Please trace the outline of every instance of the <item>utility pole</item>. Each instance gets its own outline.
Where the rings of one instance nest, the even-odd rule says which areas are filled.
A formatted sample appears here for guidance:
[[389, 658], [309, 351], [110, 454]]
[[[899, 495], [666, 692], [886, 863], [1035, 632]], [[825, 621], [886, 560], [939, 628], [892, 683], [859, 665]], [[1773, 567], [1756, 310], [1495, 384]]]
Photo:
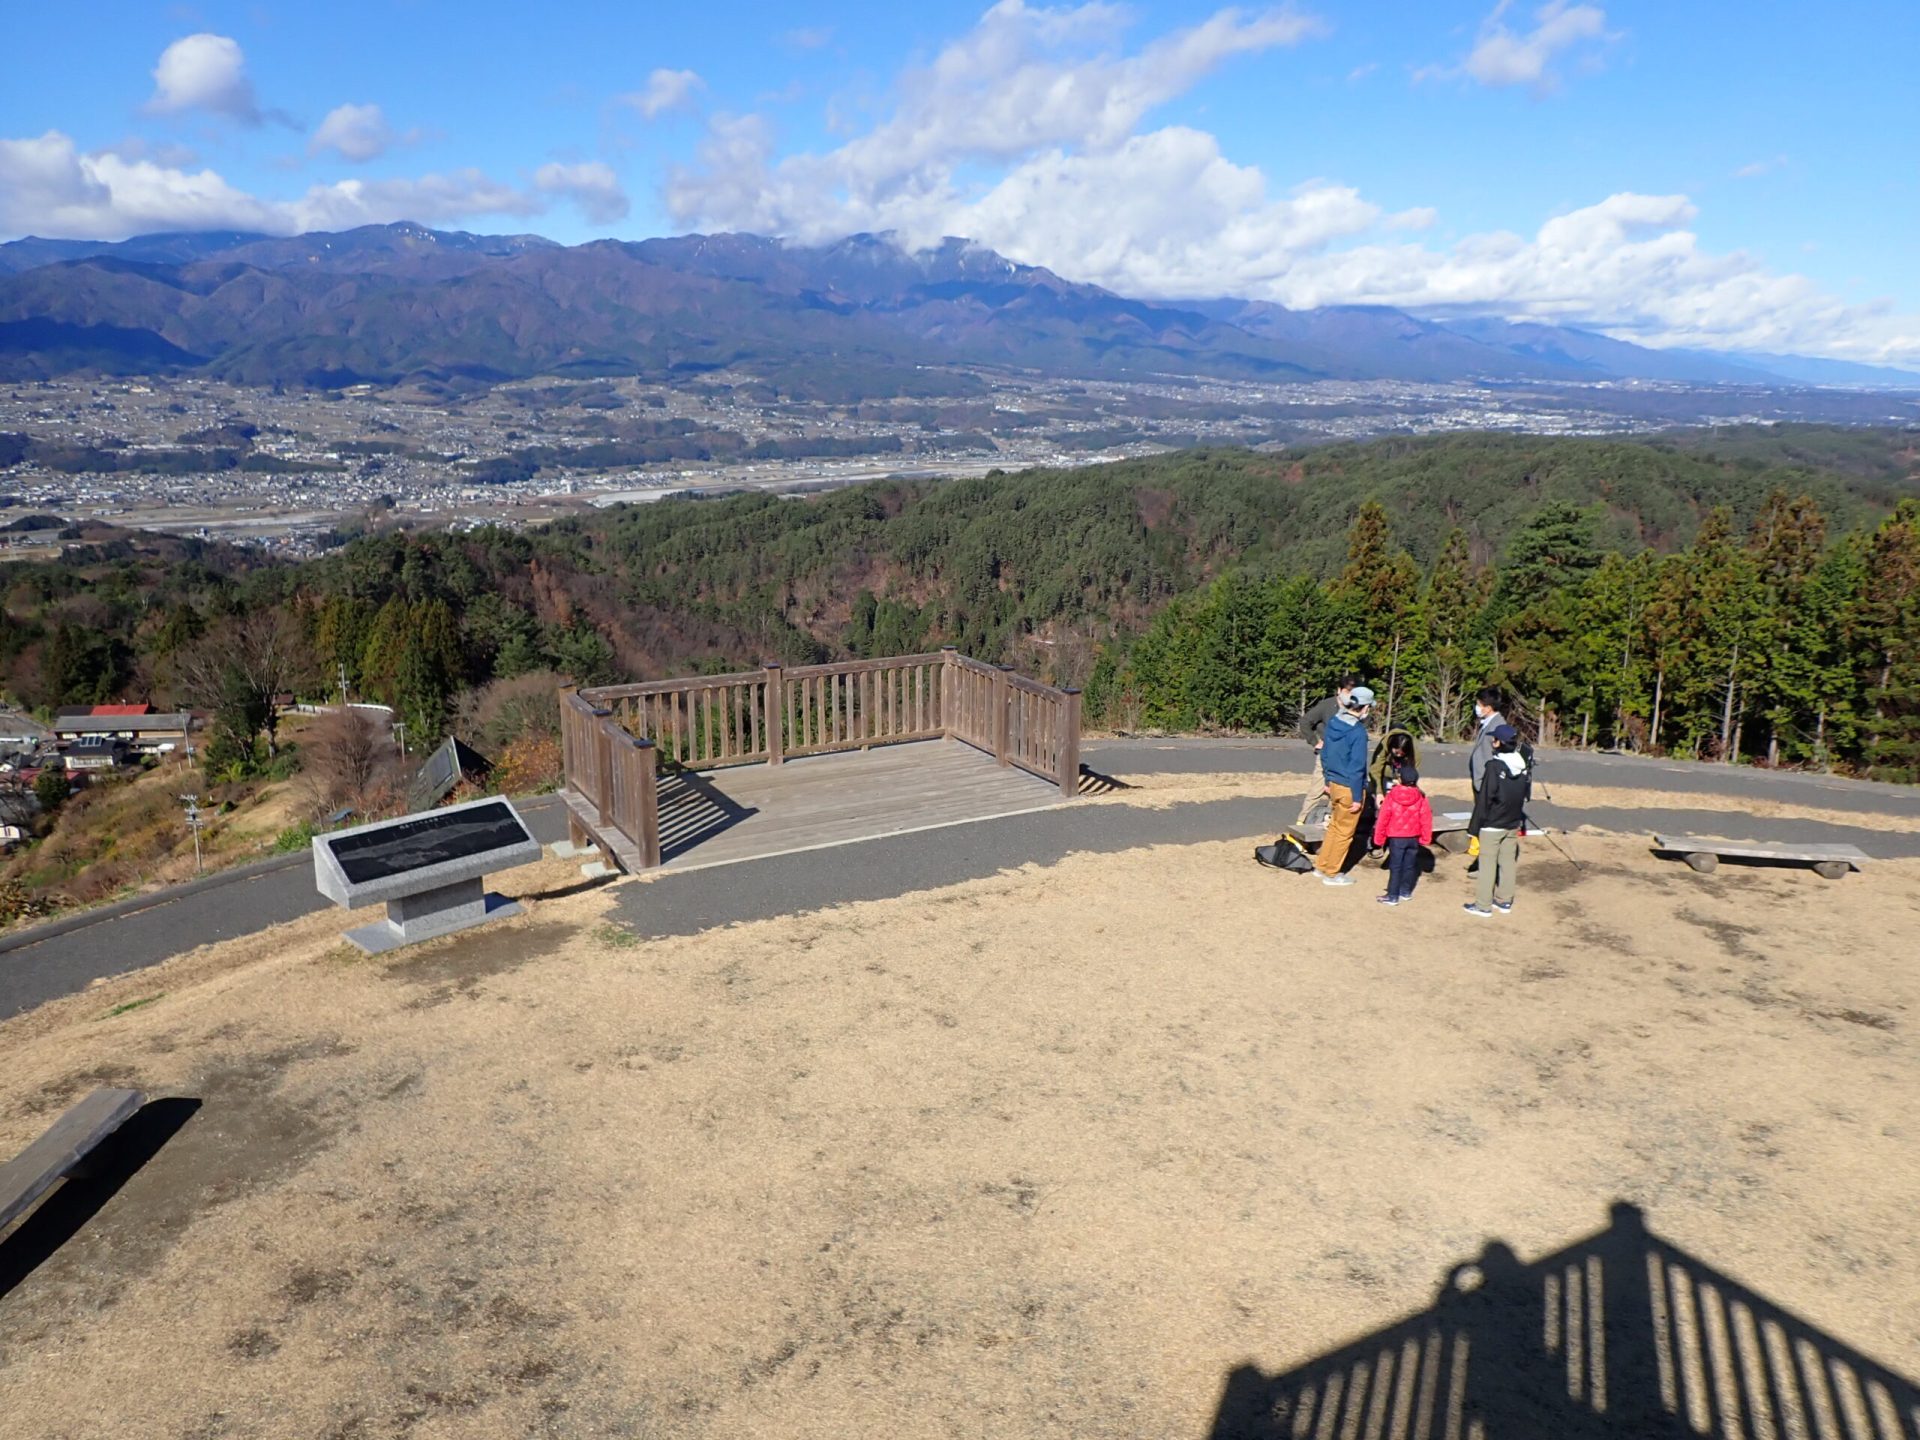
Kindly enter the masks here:
[[203, 873], [202, 853], [200, 833], [204, 823], [201, 812], [197, 806], [197, 794], [184, 794], [179, 797], [186, 807], [186, 822], [194, 841], [197, 875]]
[[407, 752], [405, 738], [406, 725], [402, 722], [394, 721], [392, 728], [398, 741], [402, 755], [405, 756]]
[[338, 665], [338, 679], [340, 695], [340, 702], [343, 709], [348, 703], [347, 678], [343, 660]]

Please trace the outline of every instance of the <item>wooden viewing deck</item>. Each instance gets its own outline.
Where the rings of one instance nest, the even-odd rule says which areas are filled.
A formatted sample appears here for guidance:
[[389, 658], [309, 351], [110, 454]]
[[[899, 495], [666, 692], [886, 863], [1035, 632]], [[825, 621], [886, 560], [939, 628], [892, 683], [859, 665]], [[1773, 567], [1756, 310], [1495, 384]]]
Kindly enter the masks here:
[[575, 844], [593, 844], [626, 871], [700, 868], [1048, 808], [1071, 798], [1079, 786], [1079, 692], [1057, 689], [946, 650], [939, 653], [787, 669], [773, 664], [752, 672], [562, 692], [565, 792]]

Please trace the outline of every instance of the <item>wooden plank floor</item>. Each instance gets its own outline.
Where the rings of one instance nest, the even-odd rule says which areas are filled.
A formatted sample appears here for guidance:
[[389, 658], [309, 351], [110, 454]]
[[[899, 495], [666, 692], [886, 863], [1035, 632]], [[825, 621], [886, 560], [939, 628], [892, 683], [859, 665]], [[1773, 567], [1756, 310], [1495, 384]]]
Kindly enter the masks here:
[[662, 778], [660, 789], [663, 868], [671, 871], [701, 868], [1037, 810], [1063, 803], [1057, 786], [1013, 767], [1002, 768], [990, 757], [957, 741], [934, 740], [790, 760], [778, 767], [754, 765]]

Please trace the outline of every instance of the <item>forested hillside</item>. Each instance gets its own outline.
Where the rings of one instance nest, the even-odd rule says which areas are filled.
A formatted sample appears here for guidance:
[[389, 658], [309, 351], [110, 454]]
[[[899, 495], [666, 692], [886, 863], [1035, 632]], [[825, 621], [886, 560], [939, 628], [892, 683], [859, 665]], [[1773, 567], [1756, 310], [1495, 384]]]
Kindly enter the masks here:
[[463, 690], [549, 669], [587, 682], [916, 649], [947, 643], [1087, 688], [1094, 719], [1113, 724], [1272, 729], [1349, 663], [1367, 670], [1402, 720], [1445, 732], [1457, 725], [1463, 693], [1489, 678], [1509, 684], [1566, 730], [1696, 753], [1855, 760], [1905, 774], [1915, 766], [1910, 717], [1920, 696], [1920, 532], [1910, 438], [1881, 431], [1844, 471], [1779, 462], [1745, 434], [1735, 459], [1676, 445], [1506, 437], [1394, 440], [1284, 455], [1194, 450], [1126, 464], [948, 482], [880, 483], [797, 501], [757, 495], [616, 509], [526, 533], [380, 534], [303, 566], [258, 564], [227, 548], [122, 534], [71, 549], [61, 561], [0, 566], [0, 682], [12, 697], [43, 706], [134, 697], [217, 710], [228, 764], [255, 764], [270, 746], [272, 692], [350, 693], [397, 704], [417, 738], [443, 733]]

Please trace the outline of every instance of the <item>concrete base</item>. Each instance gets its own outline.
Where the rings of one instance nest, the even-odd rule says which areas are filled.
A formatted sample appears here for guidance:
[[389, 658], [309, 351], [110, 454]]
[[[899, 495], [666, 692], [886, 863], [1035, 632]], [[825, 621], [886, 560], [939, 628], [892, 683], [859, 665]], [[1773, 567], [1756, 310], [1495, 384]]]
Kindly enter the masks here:
[[388, 901], [386, 921], [348, 931], [345, 938], [369, 954], [383, 953], [417, 942], [457, 932], [490, 921], [524, 913], [520, 903], [484, 890], [483, 880], [475, 878]]
[[551, 843], [547, 847], [548, 856], [558, 859], [573, 859], [597, 852], [597, 847], [590, 845], [577, 845], [568, 839]]

